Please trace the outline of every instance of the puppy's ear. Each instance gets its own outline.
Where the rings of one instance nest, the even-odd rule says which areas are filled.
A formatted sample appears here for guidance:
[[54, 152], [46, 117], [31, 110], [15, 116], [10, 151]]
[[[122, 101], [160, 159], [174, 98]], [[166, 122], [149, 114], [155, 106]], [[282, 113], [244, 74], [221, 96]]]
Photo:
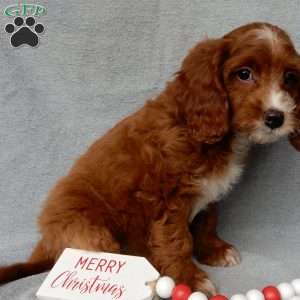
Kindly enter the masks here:
[[223, 63], [228, 55], [229, 49], [229, 42], [224, 39], [218, 39], [216, 40], [207, 40], [198, 44], [195, 48], [193, 48], [183, 62], [181, 70], [178, 75], [178, 77], [185, 89], [184, 106], [186, 121], [191, 135], [197, 142], [202, 143], [212, 144], [220, 141], [229, 130], [229, 107], [226, 92], [223, 85], [222, 70]]
[[298, 151], [300, 151], [300, 101], [299, 101], [296, 107], [295, 114], [295, 120], [296, 118], [295, 125], [296, 129], [295, 130], [292, 134], [289, 135], [289, 141], [292, 146]]
[[[300, 83], [297, 89], [297, 93], [294, 98], [296, 102], [296, 107], [294, 111], [295, 122], [294, 127], [294, 132], [289, 135], [289, 141], [292, 146], [298, 151], [300, 151]], [[300, 56], [298, 56], [299, 60], [298, 67], [299, 73], [300, 71]]]
[[292, 146], [298, 151], [300, 151], [300, 132], [297, 133], [297, 132], [293, 133], [289, 136], [289, 141]]

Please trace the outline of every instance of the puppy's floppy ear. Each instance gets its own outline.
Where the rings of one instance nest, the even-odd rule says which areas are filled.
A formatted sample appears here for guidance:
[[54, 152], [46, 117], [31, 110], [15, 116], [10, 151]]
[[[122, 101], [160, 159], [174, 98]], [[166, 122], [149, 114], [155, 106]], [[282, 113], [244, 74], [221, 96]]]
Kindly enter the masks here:
[[178, 74], [178, 78], [181, 82], [185, 89], [184, 106], [186, 121], [191, 135], [197, 142], [202, 143], [212, 144], [220, 141], [229, 130], [229, 108], [226, 91], [224, 90], [222, 74], [222, 66], [228, 55], [229, 47], [229, 40], [224, 39], [207, 40], [200, 43], [193, 48], [183, 62], [181, 70]]
[[[294, 111], [295, 122], [294, 127], [294, 132], [289, 135], [289, 141], [292, 146], [298, 151], [300, 151], [300, 85], [299, 85], [297, 90], [297, 94], [295, 98], [296, 102], [296, 107]], [[300, 56], [298, 56], [299, 58], [298, 69], [300, 72]]]
[[296, 107], [295, 113], [295, 117], [296, 121], [295, 122], [295, 126], [296, 128], [294, 132], [289, 135], [289, 141], [292, 146], [298, 151], [300, 151], [300, 101], [299, 101]]
[[292, 146], [298, 151], [300, 151], [300, 132], [294, 132], [296, 133], [292, 133], [289, 137], [289, 141]]

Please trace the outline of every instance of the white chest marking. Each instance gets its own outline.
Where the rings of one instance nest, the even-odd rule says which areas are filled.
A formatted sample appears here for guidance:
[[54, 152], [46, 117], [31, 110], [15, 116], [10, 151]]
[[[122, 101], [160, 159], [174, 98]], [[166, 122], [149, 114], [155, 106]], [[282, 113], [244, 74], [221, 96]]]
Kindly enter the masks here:
[[238, 181], [241, 176], [244, 167], [245, 159], [250, 147], [250, 145], [247, 139], [243, 137], [237, 137], [233, 144], [232, 155], [228, 162], [228, 164], [225, 168], [224, 172], [220, 175], [213, 175], [207, 178], [203, 178], [199, 180], [199, 186], [201, 194], [195, 203], [191, 212], [189, 220], [191, 222], [198, 212], [206, 207], [209, 203], [217, 201], [229, 191], [232, 187]]

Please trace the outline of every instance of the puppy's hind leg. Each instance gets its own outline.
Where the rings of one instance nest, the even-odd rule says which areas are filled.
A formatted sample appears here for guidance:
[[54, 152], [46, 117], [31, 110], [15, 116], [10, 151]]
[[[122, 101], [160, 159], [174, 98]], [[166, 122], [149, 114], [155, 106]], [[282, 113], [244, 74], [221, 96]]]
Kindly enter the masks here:
[[74, 221], [71, 220], [67, 221], [67, 218], [63, 221], [45, 227], [43, 231], [43, 236], [46, 242], [46, 246], [53, 257], [57, 258], [65, 248], [72, 248], [90, 251], [102, 251], [116, 253], [120, 253], [120, 245], [113, 235], [108, 227], [107, 228], [103, 222], [98, 222], [94, 224], [87, 218], [80, 214], [75, 214], [73, 211], [72, 218]]
[[72, 176], [63, 179], [58, 183], [55, 189], [51, 192], [39, 219], [39, 225], [47, 250], [51, 256], [57, 258], [65, 248], [74, 248], [93, 251], [105, 251], [118, 253], [120, 250], [120, 246], [110, 229], [106, 224], [112, 224], [113, 221], [109, 219], [110, 215], [103, 207], [105, 207], [105, 201], [101, 202], [101, 195], [87, 182], [83, 178]]
[[120, 245], [116, 239], [113, 236], [109, 229], [103, 225], [101, 226], [89, 226], [84, 228], [80, 231], [75, 233], [74, 234], [70, 241], [70, 247], [80, 249], [94, 251], [100, 251], [116, 253], [120, 253]]

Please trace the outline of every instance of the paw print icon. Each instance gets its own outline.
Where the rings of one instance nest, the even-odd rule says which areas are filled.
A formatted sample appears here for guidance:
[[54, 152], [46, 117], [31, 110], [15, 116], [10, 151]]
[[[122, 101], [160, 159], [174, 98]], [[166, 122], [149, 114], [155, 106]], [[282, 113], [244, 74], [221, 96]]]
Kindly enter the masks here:
[[32, 47], [34, 47], [38, 46], [39, 42], [39, 35], [43, 33], [45, 30], [44, 25], [40, 23], [36, 23], [36, 21], [33, 17], [29, 16], [31, 17], [27, 17], [25, 21], [22, 17], [16, 17], [14, 20], [14, 24], [10, 23], [5, 26], [5, 30], [8, 34], [12, 34], [10, 39], [12, 47], [18, 47], [24, 44], [26, 44]]

